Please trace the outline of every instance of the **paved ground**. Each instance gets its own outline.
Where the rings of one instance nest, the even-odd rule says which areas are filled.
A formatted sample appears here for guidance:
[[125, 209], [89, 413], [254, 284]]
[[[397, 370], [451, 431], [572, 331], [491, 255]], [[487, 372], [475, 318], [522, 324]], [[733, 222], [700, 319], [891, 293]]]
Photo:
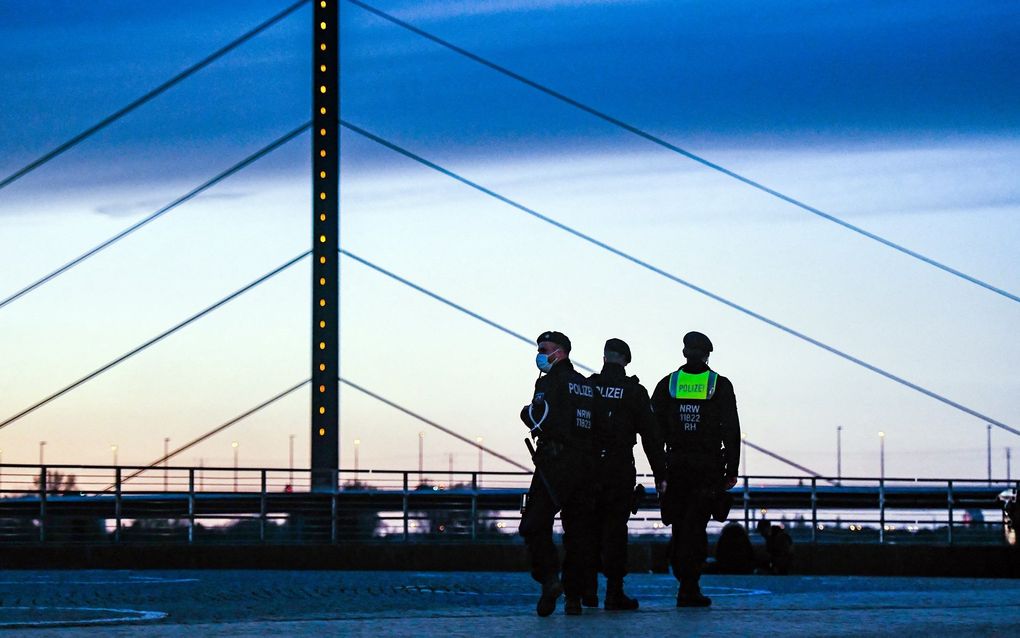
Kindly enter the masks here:
[[582, 631], [586, 637], [615, 636], [623, 633], [752, 636], [776, 634], [820, 636], [871, 635], [917, 635], [1020, 636], [1020, 580], [820, 577], [706, 576], [702, 585], [715, 602], [710, 610], [675, 609], [675, 583], [670, 576], [645, 574], [628, 576], [628, 590], [643, 602], [639, 612], [586, 611], [584, 617], [565, 617], [560, 609], [549, 619], [534, 616], [535, 587], [525, 574], [474, 573], [224, 571], [147, 572], [111, 571], [0, 571], [0, 629], [31, 636], [251, 636], [272, 633], [288, 636], [397, 636], [420, 635], [467, 636], [514, 636]]

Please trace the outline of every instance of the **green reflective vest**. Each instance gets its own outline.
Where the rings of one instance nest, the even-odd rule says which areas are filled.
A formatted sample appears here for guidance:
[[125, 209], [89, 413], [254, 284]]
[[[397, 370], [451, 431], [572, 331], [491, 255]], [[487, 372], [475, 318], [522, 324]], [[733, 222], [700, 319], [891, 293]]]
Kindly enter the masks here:
[[669, 390], [671, 396], [676, 399], [684, 399], [707, 400], [712, 398], [715, 391], [718, 374], [710, 370], [697, 374], [693, 374], [678, 370], [670, 375]]

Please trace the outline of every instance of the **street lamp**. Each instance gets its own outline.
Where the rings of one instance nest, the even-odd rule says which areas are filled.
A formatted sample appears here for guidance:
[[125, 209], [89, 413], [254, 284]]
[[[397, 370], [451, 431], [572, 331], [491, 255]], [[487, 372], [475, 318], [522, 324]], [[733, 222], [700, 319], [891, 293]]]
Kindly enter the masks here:
[[356, 438], [354, 441], [354, 480], [356, 484], [358, 482], [359, 472], [359, 459], [360, 439]]
[[842, 474], [842, 459], [841, 440], [842, 426], [837, 426], [837, 483], [841, 482]]
[[992, 425], [987, 423], [987, 466], [988, 484], [991, 485], [992, 481]]
[[168, 450], [168, 446], [170, 439], [169, 437], [164, 437], [164, 492], [168, 491], [168, 472], [167, 472], [169, 452]]
[[477, 437], [476, 442], [478, 446], [478, 471], [479, 475], [476, 481], [476, 486], [480, 486], [481, 482], [481, 474], [483, 470], [483, 448], [482, 450], [483, 437]]
[[743, 475], [747, 478], [747, 456], [746, 433], [741, 432], [741, 436], [742, 454]]
[[885, 432], [881, 430], [878, 434], [880, 441], [880, 477], [884, 482], [885, 474], [884, 444], [885, 438]]
[[39, 465], [42, 466], [44, 465], [44, 449], [47, 443], [46, 441], [39, 441]]
[[116, 467], [118, 463], [118, 446], [115, 444], [111, 444], [110, 448], [112, 453], [113, 466]]
[[294, 482], [293, 476], [294, 464], [294, 443], [295, 435], [291, 434], [289, 437], [289, 483], [293, 488]]
[[233, 449], [234, 477], [233, 475], [234, 485], [234, 491], [237, 492], [238, 490], [238, 441], [232, 441], [231, 445]]
[[419, 485], [423, 484], [423, 445], [425, 433], [421, 431], [418, 436], [419, 436], [419, 457], [418, 461], [419, 477]]
[[0, 449], [0, 493], [2, 493], [2, 465], [3, 461], [2, 460], [2, 455], [3, 451], [4, 450]]

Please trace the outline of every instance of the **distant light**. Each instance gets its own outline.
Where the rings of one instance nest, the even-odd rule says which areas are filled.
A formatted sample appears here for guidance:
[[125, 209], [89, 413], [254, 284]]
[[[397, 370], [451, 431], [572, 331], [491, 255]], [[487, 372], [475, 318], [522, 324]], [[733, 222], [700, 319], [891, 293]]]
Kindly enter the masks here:
[[359, 438], [358, 440], [357, 437], [354, 441], [354, 445], [357, 446], [359, 446], [361, 442]]
[[884, 438], [885, 437], [885, 433], [884, 431], [880, 431], [878, 434], [878, 435], [880, 438]]
[[238, 446], [238, 442], [236, 441], [232, 441], [231, 445], [233, 448], [237, 448]]

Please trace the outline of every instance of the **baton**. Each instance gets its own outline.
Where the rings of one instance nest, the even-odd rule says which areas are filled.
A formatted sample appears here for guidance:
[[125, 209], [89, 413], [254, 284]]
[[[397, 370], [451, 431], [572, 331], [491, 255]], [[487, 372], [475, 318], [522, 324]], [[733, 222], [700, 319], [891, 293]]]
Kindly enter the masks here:
[[536, 456], [536, 451], [530, 438], [526, 438], [525, 442], [532, 459], [535, 464], [535, 472], [539, 477], [547, 491], [553, 504], [557, 510], [561, 510], [562, 508], [556, 495], [544, 473], [538, 466]]

